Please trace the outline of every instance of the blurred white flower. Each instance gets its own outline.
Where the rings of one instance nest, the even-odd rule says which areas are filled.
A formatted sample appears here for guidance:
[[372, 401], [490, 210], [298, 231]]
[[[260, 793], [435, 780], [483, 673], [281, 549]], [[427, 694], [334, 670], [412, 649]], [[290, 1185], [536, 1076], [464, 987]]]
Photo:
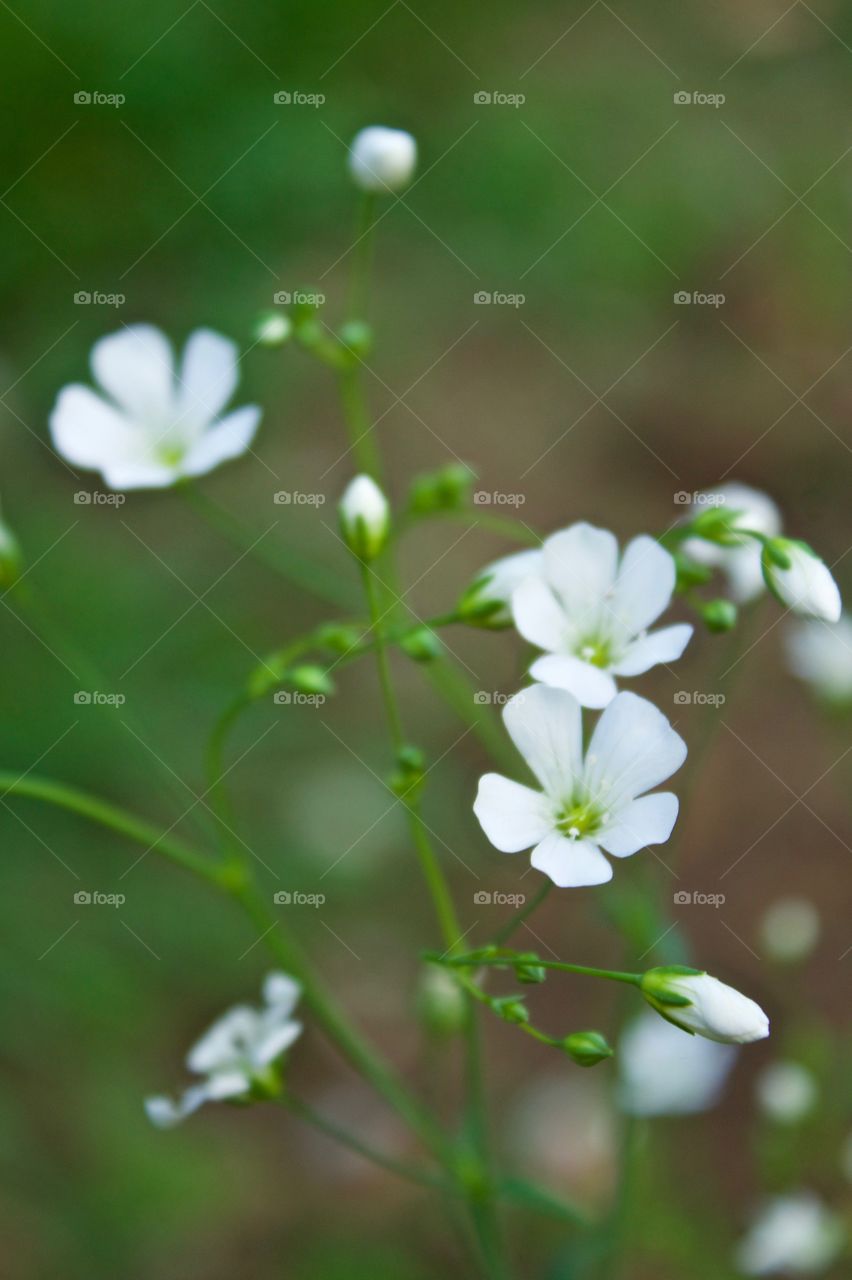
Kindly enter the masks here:
[[186, 1064], [190, 1071], [204, 1077], [203, 1082], [188, 1087], [177, 1101], [162, 1095], [149, 1097], [144, 1103], [150, 1122], [161, 1128], [172, 1127], [207, 1102], [246, 1097], [255, 1088], [274, 1090], [276, 1082], [270, 1067], [301, 1034], [302, 1024], [291, 1017], [302, 990], [295, 980], [282, 972], [271, 972], [263, 983], [264, 1006], [259, 1009], [245, 1005], [236, 1006], [223, 1015], [188, 1052]]
[[615, 676], [633, 676], [680, 657], [694, 629], [688, 624], [677, 624], [649, 634], [645, 631], [669, 605], [675, 586], [675, 565], [672, 556], [652, 538], [644, 535], [631, 540], [620, 559], [617, 540], [612, 533], [581, 522], [549, 537], [544, 543], [542, 573], [525, 578], [511, 595], [515, 625], [523, 637], [548, 654], [534, 662], [529, 671], [535, 680], [569, 691], [583, 706], [602, 708], [616, 695]]
[[388, 501], [379, 486], [365, 473], [354, 478], [347, 487], [339, 503], [338, 510], [343, 537], [350, 549], [363, 561], [370, 561], [380, 553], [386, 541], [390, 525], [390, 511]]
[[[827, 566], [805, 542], [783, 538], [777, 538], [763, 548], [762, 561], [764, 576], [768, 585], [781, 603], [796, 613], [834, 623], [841, 618], [842, 604], [839, 589]], [[785, 563], [779, 563], [776, 557], [780, 554]]]
[[541, 792], [491, 772], [481, 777], [474, 811], [488, 839], [502, 852], [516, 852], [534, 846], [530, 862], [562, 888], [604, 883], [612, 878], [612, 868], [601, 849], [616, 857], [628, 857], [647, 845], [668, 840], [677, 817], [678, 801], [672, 793], [643, 794], [673, 774], [685, 760], [686, 746], [660, 711], [647, 701], [627, 692], [620, 692], [601, 715], [583, 758], [581, 710], [576, 699], [564, 691], [538, 684], [514, 696], [504, 708], [503, 718], [511, 738], [541, 785]]
[[463, 616], [487, 626], [497, 628], [511, 625], [512, 619], [510, 607], [512, 596], [516, 588], [529, 577], [543, 574], [544, 557], [541, 549], [530, 549], [508, 555], [486, 566], [479, 574], [462, 599], [460, 610]]
[[[756, 540], [743, 536], [741, 545], [721, 546], [696, 538], [687, 539], [682, 550], [697, 563], [713, 568], [720, 568], [728, 578], [733, 599], [743, 604], [761, 593], [765, 586], [761, 565], [761, 546]], [[743, 513], [734, 520], [734, 526], [770, 536], [778, 535], [781, 530], [781, 517], [777, 505], [764, 493], [735, 481], [698, 494], [693, 510], [698, 513], [710, 506], [722, 506], [734, 512]]]
[[804, 959], [811, 953], [819, 940], [820, 930], [820, 917], [816, 907], [810, 900], [799, 897], [786, 897], [775, 902], [767, 909], [761, 921], [760, 934], [763, 947], [768, 957], [778, 962], [791, 963]]
[[623, 1110], [635, 1115], [654, 1116], [698, 1113], [712, 1108], [718, 1101], [739, 1052], [734, 1046], [716, 1043], [700, 1037], [684, 1035], [682, 1031], [648, 1010], [629, 1023], [620, 1040], [616, 1057], [619, 1069], [618, 1101]]
[[769, 1036], [769, 1021], [767, 1015], [753, 1000], [705, 972], [691, 970], [676, 966], [665, 966], [650, 970], [643, 975], [641, 989], [646, 999], [663, 1016], [682, 1029], [722, 1043], [749, 1043]]
[[774, 1121], [784, 1124], [795, 1124], [813, 1109], [818, 1093], [816, 1081], [812, 1073], [800, 1064], [788, 1061], [772, 1063], [762, 1071], [756, 1082], [756, 1095], [762, 1110]]
[[796, 623], [789, 631], [787, 637], [788, 661], [793, 672], [812, 686], [817, 693], [829, 701], [838, 702], [852, 702], [852, 617], [844, 613], [833, 626], [815, 619]]
[[177, 375], [171, 343], [159, 329], [143, 324], [129, 326], [96, 342], [91, 355], [92, 373], [104, 396], [79, 383], [66, 386], [60, 393], [50, 417], [50, 430], [55, 448], [72, 465], [100, 471], [108, 487], [118, 490], [167, 487], [184, 478], [205, 474], [223, 462], [241, 455], [250, 447], [262, 413], [258, 406], [247, 406], [220, 417], [238, 382], [238, 351], [232, 342], [208, 329], [199, 329], [189, 337]]
[[773, 1198], [765, 1204], [737, 1250], [736, 1259], [739, 1270], [748, 1275], [764, 1276], [778, 1273], [788, 1275], [809, 1275], [827, 1269], [838, 1255], [844, 1241], [844, 1231], [840, 1220], [810, 1191]]
[[352, 141], [349, 156], [350, 172], [356, 184], [365, 191], [393, 193], [402, 189], [411, 181], [417, 163], [417, 145], [412, 135], [404, 131], [380, 126], [371, 126], [360, 131]]

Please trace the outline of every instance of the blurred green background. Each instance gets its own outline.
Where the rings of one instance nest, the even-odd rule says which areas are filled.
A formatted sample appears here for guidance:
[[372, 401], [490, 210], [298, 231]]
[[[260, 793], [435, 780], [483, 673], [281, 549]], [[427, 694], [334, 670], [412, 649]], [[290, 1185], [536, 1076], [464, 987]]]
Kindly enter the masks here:
[[[75, 781], [199, 842], [204, 838], [202, 746], [217, 716], [261, 656], [326, 616], [318, 604], [231, 547], [173, 492], [134, 493], [121, 508], [74, 504], [77, 489], [102, 489], [96, 476], [73, 476], [50, 449], [46, 422], [59, 388], [87, 378], [91, 343], [125, 323], [152, 321], [180, 342], [201, 323], [233, 336], [244, 352], [239, 400], [265, 406], [255, 454], [208, 477], [203, 488], [282, 555], [292, 544], [345, 577], [352, 571], [333, 533], [333, 503], [352, 473], [332, 379], [298, 350], [254, 347], [253, 322], [279, 292], [310, 284], [324, 293], [327, 323], [341, 318], [355, 213], [344, 144], [366, 123], [406, 127], [419, 139], [421, 180], [381, 220], [373, 311], [379, 341], [366, 380], [397, 499], [413, 473], [458, 456], [477, 469], [482, 490], [523, 494], [522, 519], [545, 531], [584, 517], [624, 535], [667, 527], [680, 513], [676, 496], [734, 476], [772, 493], [792, 534], [808, 537], [849, 585], [851, 154], [848, 134], [852, 9], [843, 3], [597, 4], [324, 4], [219, 1], [122, 7], [14, 0], [0, 9], [4, 70], [2, 428], [2, 511], [24, 545], [32, 607], [3, 598], [3, 767]], [[141, 1111], [144, 1094], [181, 1083], [184, 1048], [226, 1002], [254, 998], [267, 957], [236, 915], [169, 866], [137, 850], [55, 810], [4, 800], [1, 917], [7, 948], [0, 1138], [6, 1193], [2, 1214], [9, 1276], [115, 1277], [403, 1277], [468, 1274], [437, 1206], [338, 1153], [283, 1114], [211, 1110], [171, 1135], [153, 1131]], [[351, 1011], [407, 1072], [423, 1047], [412, 1013], [419, 950], [436, 941], [400, 816], [378, 780], [390, 764], [370, 667], [341, 672], [338, 695], [321, 710], [262, 704], [243, 725], [231, 754], [237, 811], [268, 887], [327, 893], [323, 910], [290, 906], [287, 921]], [[783, 668], [778, 613], [767, 608], [700, 774], [681, 829], [681, 886], [714, 893], [721, 869], [751, 850], [725, 882], [725, 910], [695, 908], [676, 917], [700, 962], [767, 1004], [783, 1037], [785, 992], [761, 962], [756, 920], [780, 890], [813, 896], [827, 921], [820, 952], [798, 996], [816, 1020], [848, 1011], [849, 776], [840, 726], [825, 727]], [[717, 1116], [662, 1127], [680, 1210], [659, 1213], [629, 1272], [635, 1280], [683, 1275], [684, 1223], [700, 1202], [717, 1252], [688, 1243], [691, 1276], [728, 1276], [728, 1251], [759, 1184], [746, 1127], [751, 1073], [773, 1050], [758, 1045], [739, 1068], [732, 1097]], [[437, 760], [426, 802], [474, 940], [498, 924], [499, 907], [476, 908], [476, 890], [531, 891], [524, 858], [500, 859], [474, 823], [470, 802], [487, 758], [413, 667], [399, 664], [409, 734]], [[569, 1150], [543, 1154], [531, 1116], [549, 1080], [553, 1123], [589, 1080], [505, 1027], [487, 1027], [494, 1111], [520, 1163], [602, 1205], [610, 1189], [607, 1161], [573, 1170]], [[405, 544], [404, 570], [420, 615], [444, 610], [484, 562], [512, 547], [483, 529], [436, 523]], [[310, 1027], [291, 1064], [299, 1092], [396, 1148], [405, 1140]], [[625, 959], [588, 891], [552, 896], [535, 930], [558, 955], [603, 964]], [[720, 642], [700, 635], [673, 676], [660, 668], [641, 682], [693, 746], [704, 732], [706, 708], [672, 705], [677, 689], [727, 691]], [[510, 634], [452, 637], [480, 689], [513, 691], [522, 651]], [[535, 999], [543, 1025], [616, 1024], [616, 1009], [580, 984], [551, 985]], [[511, 1225], [530, 1272], [567, 1279], [564, 1226], [517, 1217]], [[82, 654], [99, 667], [97, 689], [125, 694], [123, 708], [74, 705], [74, 691], [91, 687]], [[647, 855], [618, 868], [619, 894], [668, 877]], [[127, 894], [121, 909], [74, 905], [78, 888]], [[323, 494], [324, 506], [274, 504], [277, 490]], [[432, 1066], [426, 1083], [450, 1106], [449, 1068]], [[520, 306], [475, 304], [479, 290], [524, 295]], [[74, 302], [79, 291], [125, 295], [121, 307]], [[721, 306], [675, 303], [679, 291], [725, 295]], [[326, 96], [321, 106], [274, 103], [280, 91]], [[724, 105], [675, 102], [682, 93], [725, 94]], [[77, 94], [124, 94], [121, 106], [74, 101]], [[521, 105], [474, 100], [480, 93], [525, 95]], [[659, 1203], [656, 1161], [648, 1158], [646, 1193]], [[699, 1183], [687, 1158], [705, 1143]]]

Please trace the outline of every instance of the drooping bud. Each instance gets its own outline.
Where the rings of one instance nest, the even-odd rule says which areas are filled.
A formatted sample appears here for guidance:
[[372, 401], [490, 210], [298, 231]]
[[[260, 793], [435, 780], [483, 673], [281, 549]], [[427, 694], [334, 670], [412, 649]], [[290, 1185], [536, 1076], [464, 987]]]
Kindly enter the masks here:
[[371, 477], [361, 474], [351, 481], [341, 499], [338, 507], [342, 535], [351, 551], [365, 564], [373, 560], [381, 553], [387, 540], [390, 524], [389, 504], [381, 490]]
[[335, 687], [326, 670], [317, 665], [309, 664], [289, 668], [284, 674], [283, 680], [299, 692], [309, 695], [314, 695], [318, 694], [328, 696], [334, 693]]
[[534, 953], [519, 955], [514, 962], [515, 975], [518, 981], [525, 984], [540, 984], [546, 980], [547, 970], [541, 965], [539, 957]]
[[723, 598], [719, 598], [705, 603], [700, 606], [700, 612], [702, 619], [709, 631], [716, 633], [723, 633], [732, 630], [736, 625], [738, 614], [736, 606], [730, 601]]
[[514, 1024], [527, 1023], [529, 1019], [529, 1012], [522, 998], [515, 996], [491, 998], [490, 1005], [493, 1011], [505, 1021]]
[[781, 603], [795, 612], [834, 623], [840, 619], [842, 607], [839, 589], [828, 568], [807, 543], [779, 537], [765, 540], [762, 557], [762, 570], [767, 586]]
[[560, 1042], [560, 1046], [566, 1054], [571, 1057], [574, 1062], [583, 1067], [591, 1067], [608, 1058], [613, 1057], [613, 1051], [606, 1039], [602, 1034], [596, 1031], [584, 1031], [569, 1034]]
[[443, 654], [444, 650], [440, 639], [432, 629], [427, 626], [419, 626], [402, 636], [399, 642], [400, 647], [408, 657], [417, 662], [429, 662], [438, 658]]
[[353, 140], [349, 156], [349, 170], [354, 181], [363, 191], [393, 194], [407, 186], [411, 180], [416, 166], [417, 150], [415, 139], [405, 131], [379, 126], [371, 126], [360, 131]]
[[649, 970], [641, 978], [640, 989], [648, 1003], [664, 1017], [682, 1030], [724, 1043], [747, 1043], [767, 1037], [769, 1033], [769, 1018], [754, 1001], [705, 972], [681, 966], [667, 966]]

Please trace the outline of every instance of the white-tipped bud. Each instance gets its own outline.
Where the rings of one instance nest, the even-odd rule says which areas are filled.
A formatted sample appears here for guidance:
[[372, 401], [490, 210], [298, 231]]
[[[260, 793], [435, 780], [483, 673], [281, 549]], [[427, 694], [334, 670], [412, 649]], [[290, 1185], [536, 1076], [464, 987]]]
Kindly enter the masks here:
[[272, 347], [281, 345], [289, 339], [292, 333], [292, 322], [289, 316], [284, 313], [269, 312], [261, 316], [258, 320], [255, 327], [255, 341], [262, 345]]
[[350, 148], [349, 169], [355, 183], [364, 191], [394, 193], [406, 187], [411, 180], [416, 166], [417, 150], [415, 139], [407, 132], [380, 126], [371, 126], [360, 131], [355, 137]]
[[762, 560], [763, 574], [768, 587], [782, 603], [795, 612], [834, 623], [841, 617], [842, 605], [839, 589], [827, 566], [805, 542], [782, 538], [772, 538], [764, 546]]
[[723, 1043], [748, 1043], [769, 1036], [769, 1018], [753, 1000], [704, 972], [677, 966], [650, 969], [642, 978], [641, 989], [646, 1000], [665, 1018], [683, 1030]]
[[389, 503], [378, 486], [368, 475], [362, 474], [353, 479], [347, 487], [340, 501], [338, 509], [342, 534], [350, 550], [363, 562], [370, 562], [380, 554], [387, 540], [390, 524]]

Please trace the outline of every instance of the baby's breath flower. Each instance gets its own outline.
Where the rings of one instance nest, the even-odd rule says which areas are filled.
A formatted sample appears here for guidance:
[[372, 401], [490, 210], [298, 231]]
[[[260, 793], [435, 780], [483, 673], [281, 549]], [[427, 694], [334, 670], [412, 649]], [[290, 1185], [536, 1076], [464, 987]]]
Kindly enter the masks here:
[[417, 158], [417, 145], [412, 135], [404, 131], [380, 126], [371, 126], [360, 131], [354, 138], [350, 148], [349, 161], [350, 173], [357, 186], [368, 192], [394, 193], [409, 185], [415, 169]]

